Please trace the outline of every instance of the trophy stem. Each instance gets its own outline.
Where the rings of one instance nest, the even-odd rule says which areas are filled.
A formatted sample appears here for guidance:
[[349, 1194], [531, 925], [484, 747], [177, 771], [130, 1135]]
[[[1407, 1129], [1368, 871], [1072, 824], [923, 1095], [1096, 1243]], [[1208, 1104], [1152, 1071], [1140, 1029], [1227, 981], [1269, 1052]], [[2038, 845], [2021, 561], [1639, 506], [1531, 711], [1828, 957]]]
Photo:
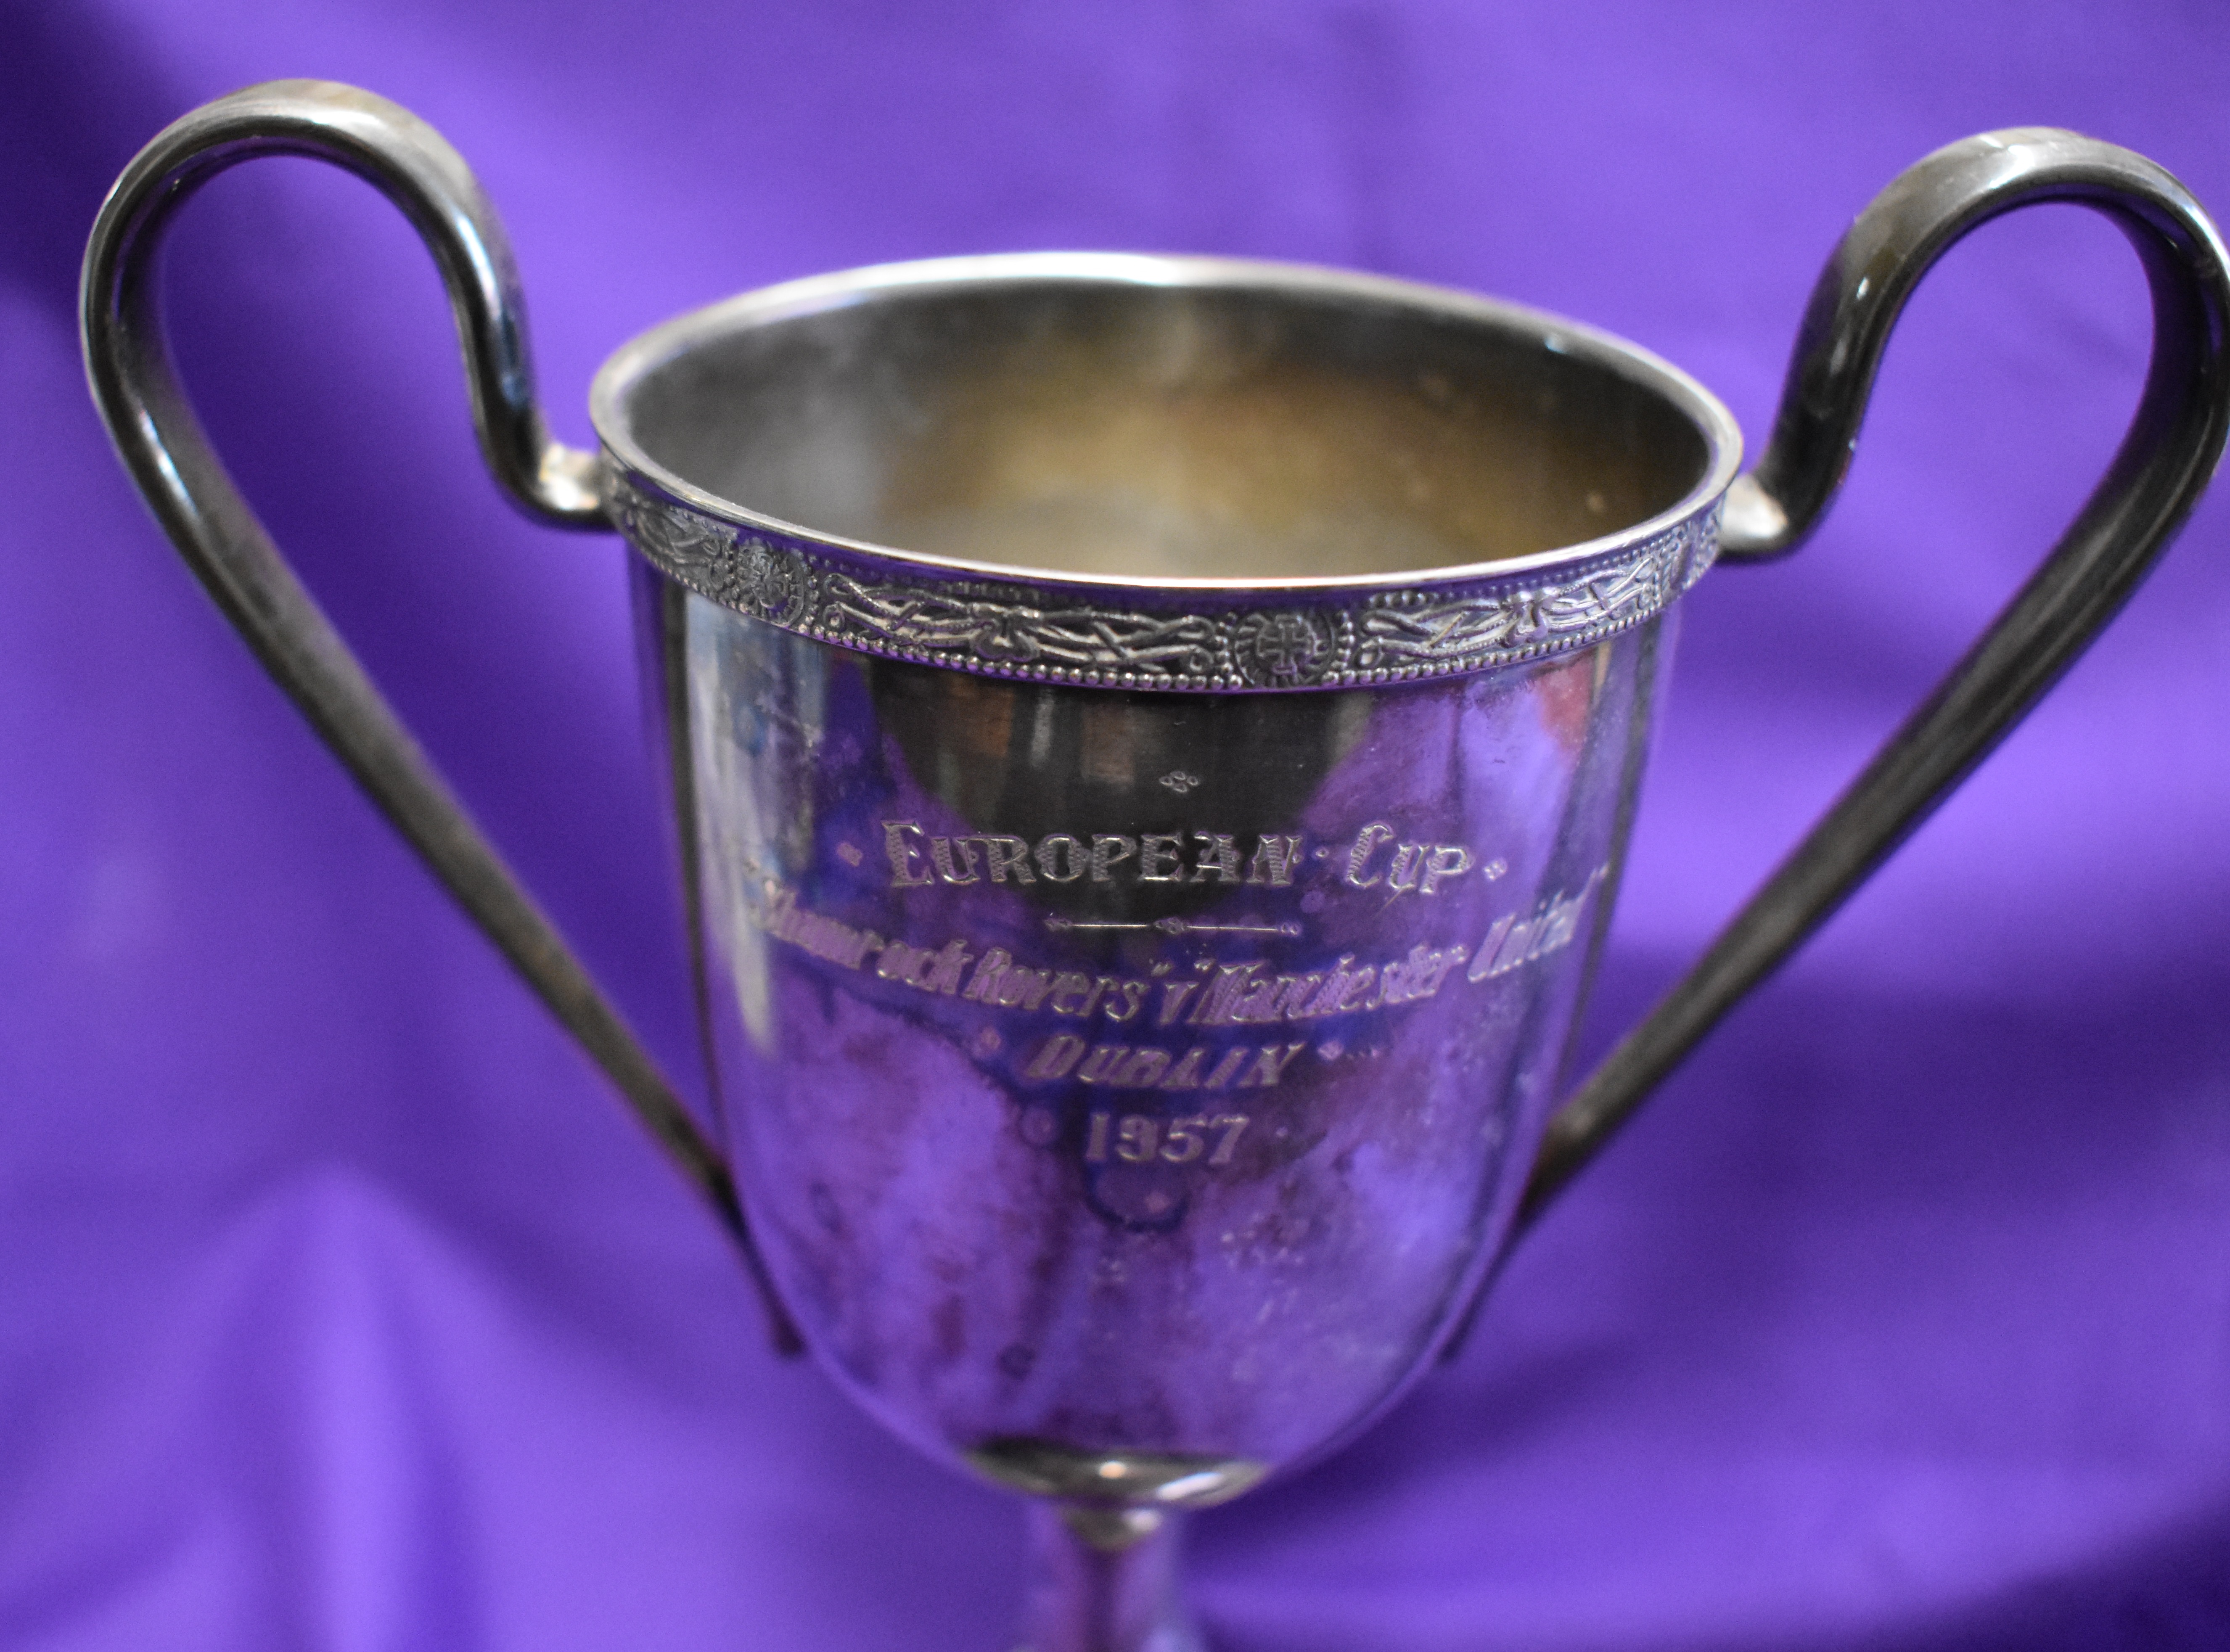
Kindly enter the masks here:
[[1115, 1508], [1034, 1501], [1029, 1508], [1033, 1574], [1022, 1652], [1205, 1652], [1204, 1644], [1182, 1600], [1176, 1568], [1183, 1516], [1163, 1511]]

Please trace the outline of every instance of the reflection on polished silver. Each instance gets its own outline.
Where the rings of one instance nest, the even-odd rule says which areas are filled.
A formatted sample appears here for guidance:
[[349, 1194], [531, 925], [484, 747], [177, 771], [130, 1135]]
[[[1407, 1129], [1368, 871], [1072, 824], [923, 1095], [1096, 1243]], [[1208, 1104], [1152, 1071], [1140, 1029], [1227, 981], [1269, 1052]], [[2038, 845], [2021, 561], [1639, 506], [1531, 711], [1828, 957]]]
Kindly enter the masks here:
[[[1034, 1499], [1029, 1644], [1037, 1652], [1193, 1652], [1201, 1644], [1174, 1584], [1180, 1522], [1346, 1438], [1454, 1345], [1511, 1240], [1686, 1049], [1866, 877], [2111, 618], [2212, 474], [2230, 415], [2230, 280], [2214, 229], [2173, 179], [2128, 152], [2057, 132], [1994, 133], [1924, 159], [1859, 217], [1820, 281], [1769, 450], [1747, 476], [1724, 408], [1647, 352], [1542, 313], [1378, 278], [1221, 260], [1069, 254], [950, 260], [822, 277], [714, 305], [623, 347], [596, 381], [594, 460], [543, 435], [508, 252], [462, 161], [408, 113], [353, 89], [289, 81], [219, 101], [163, 133], [119, 181], [87, 249], [83, 321], [93, 390], [128, 469], [195, 570], [372, 795], [603, 1068], [729, 1224], [771, 1308], [865, 1407], [919, 1447]], [[368, 177], [411, 216], [450, 284], [491, 467], [534, 514], [629, 535], [640, 634], [666, 736], [709, 1052], [735, 1166], [724, 1161], [385, 706], [231, 488], [171, 375], [152, 282], [159, 230], [196, 183], [240, 158], [275, 150], [321, 156]], [[1988, 216], [2040, 199], [2090, 204], [2130, 233], [2153, 287], [2156, 355], [2137, 421], [2098, 492], [2028, 587], [1649, 1020], [1560, 1109], [1557, 1076], [1615, 897], [1679, 597], [1712, 562], [1771, 556], [1801, 540], [1834, 494], [1897, 309], [1943, 248]]]

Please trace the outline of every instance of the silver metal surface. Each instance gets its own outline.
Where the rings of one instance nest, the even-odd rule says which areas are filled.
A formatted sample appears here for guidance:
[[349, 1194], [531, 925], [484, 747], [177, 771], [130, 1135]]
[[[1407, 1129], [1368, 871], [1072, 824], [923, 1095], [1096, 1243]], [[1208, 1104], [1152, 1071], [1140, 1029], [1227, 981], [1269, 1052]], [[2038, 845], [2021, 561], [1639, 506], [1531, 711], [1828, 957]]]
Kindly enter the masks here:
[[1231, 697], [1023, 684], [880, 659], [787, 634], [693, 597], [682, 607], [695, 842], [721, 1096], [746, 1208], [782, 1295], [811, 1346], [867, 1407], [919, 1445], [1017, 1485], [1044, 1480], [1046, 1451], [1180, 1462], [1176, 1480], [1090, 1471], [1094, 1498], [1153, 1505], [1221, 1499], [1232, 1482], [1310, 1456], [1383, 1405], [1438, 1348], [1505, 1233], [1542, 1126], [1624, 843], [1665, 649], [1661, 620], [1550, 662], [1396, 688]]
[[[595, 462], [542, 434], [508, 251], [463, 163], [404, 111], [346, 87], [287, 81], [219, 101], [161, 134], [121, 178], [93, 231], [83, 292], [88, 376], [126, 467], [197, 573], [374, 798], [614, 1080], [734, 1231], [774, 1314], [866, 1407], [922, 1448], [1041, 1501], [1030, 1641], [1041, 1652], [1172, 1652], [1197, 1646], [1173, 1584], [1174, 1525], [1360, 1428], [1454, 1341], [1509, 1241], [1716, 1019], [1819, 922], [1959, 780], [2111, 615], [2205, 486], [2230, 418], [2230, 277], [2215, 230], [2172, 178], [2127, 151], [2053, 131], [1994, 133], [1929, 157], [1862, 215], [1821, 280], [1767, 454], [1738, 479], [1734, 428], [1708, 394], [1644, 353], [1556, 318], [1401, 283], [1256, 264], [1090, 255], [957, 260], [828, 277], [720, 304], [644, 336], [598, 376]], [[152, 252], [175, 205], [215, 170], [263, 152], [311, 153], [366, 176], [411, 216], [450, 286], [490, 466], [529, 511], [570, 526], [616, 523], [637, 543], [640, 627], [666, 727], [705, 1022], [736, 1165], [732, 1173], [390, 712], [230, 486], [174, 382], [159, 330]], [[1902, 299], [1945, 246], [1996, 212], [2053, 198], [2098, 206], [2130, 234], [2153, 281], [2156, 349], [2137, 419], [2100, 490], [2027, 589], [1661, 1007], [1559, 1111], [1558, 1068], [1613, 903], [1680, 594], [1711, 560], [1774, 555], [1801, 539], [1834, 493]]]
[[1722, 555], [1736, 563], [1786, 554], [1816, 525], [1847, 469], [1877, 368], [1902, 306], [1937, 258], [1988, 220], [2027, 205], [2066, 201], [2101, 212], [2126, 235], [2145, 268], [2153, 306], [2153, 350], [2141, 402], [2105, 476], [2033, 575], [1663, 1000], [1580, 1087], [1550, 1126], [1520, 1220], [1529, 1225], [1656, 1085], [1742, 997], [1815, 930], [1976, 766], [2112, 619], [2172, 538], [2214, 476], [2230, 430], [2230, 257], [2209, 215], [2169, 173], [2130, 151], [2054, 128], [2021, 128], [1976, 136], [1942, 148], [1904, 172], [1853, 222], [1817, 280], [1792, 357], [1771, 440], [1754, 472], [1739, 479], [1727, 496]]
[[[640, 550], [639, 606], [663, 678], [719, 1098], [744, 1201], [777, 1288], [809, 1345], [863, 1406], [925, 1450], [1067, 1509], [1077, 1578], [1032, 1632], [1041, 1649], [1177, 1637], [1131, 1622], [1168, 1514], [1221, 1501], [1334, 1443], [1392, 1401], [1453, 1332], [1509, 1232], [1610, 906], [1668, 649], [1666, 605], [1703, 572], [1736, 448], [1724, 411], [1681, 377], [1608, 339], [1523, 312], [1393, 283], [1233, 262], [1029, 257], [873, 270], [722, 305], [626, 350], [600, 377], [593, 408], [616, 473], [607, 497]], [[1437, 611], [1464, 643], [1433, 665], [1372, 669], [1382, 617]], [[880, 549], [927, 523], [972, 557]], [[1249, 665], [1270, 621], [1287, 645], [1279, 672]], [[1258, 566], [1289, 532], [1298, 571], [1280, 580]], [[1151, 551], [1163, 564], [1153, 582], [1107, 572]]]
[[114, 184], [93, 228], [81, 280], [81, 319], [89, 387], [113, 442], [141, 495], [211, 596], [376, 803], [607, 1076], [672, 1161], [703, 1195], [737, 1243], [779, 1348], [796, 1350], [796, 1333], [766, 1281], [723, 1160], [653, 1060], [421, 750], [287, 563], [224, 471], [178, 382], [164, 336], [156, 253], [173, 215], [201, 184], [231, 165], [267, 154], [300, 154], [328, 161], [367, 177], [405, 212], [439, 264], [461, 339], [482, 453], [496, 479], [524, 510], [559, 527], [604, 527], [595, 458], [545, 438], [538, 404], [515, 267], [501, 227], [462, 159], [429, 127], [390, 101], [330, 81], [280, 81], [249, 89], [190, 112], [150, 142]]
[[1123, 591], [946, 575], [941, 581], [835, 556], [825, 546], [790, 535], [745, 530], [647, 491], [641, 479], [616, 472], [605, 485], [612, 517], [648, 559], [691, 591], [778, 628], [861, 652], [984, 674], [1125, 689], [1228, 690], [1370, 686], [1502, 667], [1586, 646], [1651, 619], [1707, 570], [1717, 553], [1717, 512], [1710, 501], [1646, 537], [1627, 536], [1582, 560], [1558, 558], [1550, 566], [1460, 584], [1399, 583], [1348, 597], [1257, 587], [1207, 593], [1180, 583]]
[[1232, 260], [1045, 254], [934, 260], [798, 281], [684, 316], [623, 348], [598, 376], [590, 407], [615, 470], [610, 509], [644, 554], [690, 589], [777, 627], [859, 650], [1000, 675], [1142, 689], [1350, 687], [1492, 668], [1582, 647], [1650, 618], [1701, 575], [1715, 553], [1717, 503], [1736, 472], [1740, 438], [1724, 408], [1690, 378], [1640, 350], [1557, 317], [1435, 288], [1337, 272]]

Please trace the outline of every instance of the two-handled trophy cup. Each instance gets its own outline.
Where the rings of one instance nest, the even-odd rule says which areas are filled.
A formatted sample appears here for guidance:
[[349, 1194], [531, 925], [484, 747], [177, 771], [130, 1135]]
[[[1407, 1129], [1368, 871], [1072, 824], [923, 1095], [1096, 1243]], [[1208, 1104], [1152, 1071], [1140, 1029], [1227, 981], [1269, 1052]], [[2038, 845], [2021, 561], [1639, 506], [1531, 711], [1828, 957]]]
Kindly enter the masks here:
[[[2173, 178], [2127, 151], [2041, 128], [1970, 138], [1919, 162], [1856, 220], [1814, 292], [1766, 454], [1744, 473], [1735, 424], [1701, 386], [1642, 350], [1549, 314], [1387, 280], [1233, 260], [1106, 255], [1007, 255], [869, 269], [749, 293], [663, 325], [622, 349], [594, 383], [595, 454], [545, 436], [511, 258], [493, 214], [455, 152], [403, 110], [338, 85], [286, 81], [212, 103], [157, 137], [116, 184], [87, 254], [82, 317], [93, 389], [127, 468], [195, 571], [373, 797], [604, 1070], [731, 1225], [777, 1327], [904, 1438], [1037, 1500], [1034, 1652], [1172, 1652], [1200, 1644], [1174, 1585], [1177, 1520], [1324, 1450], [1370, 1421], [1453, 1343], [1512, 1237], [1688, 1047], [1847, 896], [2039, 697], [2126, 597], [2208, 481], [2230, 418], [2230, 278], [2216, 230]], [[719, 1154], [383, 704], [226, 479], [171, 371], [154, 256], [173, 210], [214, 172], [268, 152], [315, 155], [368, 177], [412, 218], [448, 281], [488, 465], [531, 515], [630, 539], [641, 637], [665, 729], [706, 1035], [728, 1149]], [[2107, 477], [2043, 568], [1666, 1001], [1561, 1108], [1558, 1076], [1615, 897], [1679, 599], [1716, 561], [1770, 557], [1803, 538], [1840, 483], [1894, 318], [1935, 257], [1978, 222], [2046, 199], [2083, 202], [2124, 228], [2149, 273], [2156, 337], [2141, 407]]]

